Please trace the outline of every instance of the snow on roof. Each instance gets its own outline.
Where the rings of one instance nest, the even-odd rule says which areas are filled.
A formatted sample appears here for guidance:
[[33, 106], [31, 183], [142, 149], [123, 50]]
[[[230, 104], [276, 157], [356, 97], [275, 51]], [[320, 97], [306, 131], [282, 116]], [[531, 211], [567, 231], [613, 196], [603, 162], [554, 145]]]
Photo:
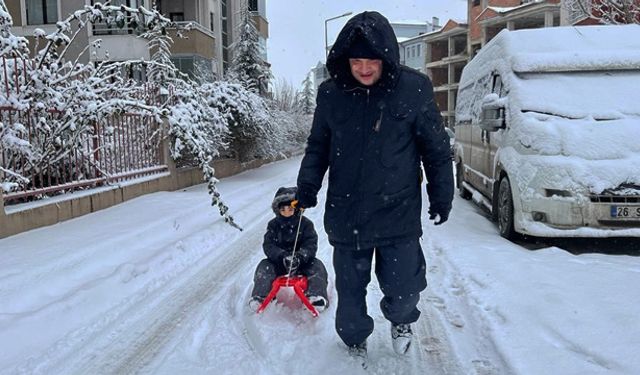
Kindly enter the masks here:
[[417, 41], [423, 38], [427, 35], [428, 35], [433, 32], [428, 32], [430, 33], [422, 33], [418, 35], [411, 37], [397, 37], [398, 43], [404, 43], [408, 42]]
[[640, 69], [640, 25], [601, 26], [557, 27], [514, 31], [502, 30], [487, 46], [499, 44], [505, 51], [505, 56], [511, 56], [511, 64], [513, 69], [520, 72], [543, 71], [595, 70], [608, 69]]
[[518, 8], [522, 7], [521, 6], [515, 7], [500, 7], [491, 6], [487, 7], [487, 8], [492, 10], [498, 13], [504, 13], [512, 10]]
[[510, 11], [527, 7], [537, 4], [544, 3], [544, 1], [538, 0], [534, 1], [532, 1], [523, 3], [517, 6], [509, 7], [488, 6], [487, 9], [490, 9], [498, 13], [506, 13]]
[[399, 20], [401, 21], [396, 21], [390, 22], [392, 26], [393, 25], [426, 25], [431, 24], [427, 21], [421, 20]]

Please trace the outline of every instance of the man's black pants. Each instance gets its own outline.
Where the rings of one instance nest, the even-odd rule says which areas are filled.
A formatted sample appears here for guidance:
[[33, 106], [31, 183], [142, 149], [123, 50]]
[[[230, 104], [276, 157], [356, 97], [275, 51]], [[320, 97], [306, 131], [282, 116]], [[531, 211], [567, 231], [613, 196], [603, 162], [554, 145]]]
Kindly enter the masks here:
[[334, 250], [333, 263], [336, 276], [336, 286], [338, 297], [336, 316], [336, 331], [346, 345], [356, 345], [364, 342], [373, 331], [374, 325], [373, 319], [368, 315], [366, 302], [367, 286], [371, 279], [372, 258], [375, 253], [375, 272], [381, 289], [384, 295], [380, 303], [381, 310], [386, 319], [395, 324], [412, 323], [418, 320], [420, 313], [416, 306], [419, 300], [419, 293], [426, 288], [426, 263], [418, 238], [390, 245], [357, 250], [353, 247], [336, 246]]

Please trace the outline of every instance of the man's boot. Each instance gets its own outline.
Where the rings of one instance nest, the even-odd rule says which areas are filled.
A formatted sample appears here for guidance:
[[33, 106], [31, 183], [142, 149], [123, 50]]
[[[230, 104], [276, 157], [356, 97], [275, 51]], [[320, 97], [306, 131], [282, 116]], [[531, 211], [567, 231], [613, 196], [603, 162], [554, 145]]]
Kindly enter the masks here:
[[363, 368], [367, 369], [367, 362], [366, 364], [367, 356], [367, 345], [366, 340], [360, 344], [348, 346], [348, 352], [351, 357], [359, 363], [360, 363]]
[[399, 355], [405, 355], [408, 351], [410, 347], [413, 335], [410, 324], [391, 324], [391, 331], [392, 343], [394, 351]]

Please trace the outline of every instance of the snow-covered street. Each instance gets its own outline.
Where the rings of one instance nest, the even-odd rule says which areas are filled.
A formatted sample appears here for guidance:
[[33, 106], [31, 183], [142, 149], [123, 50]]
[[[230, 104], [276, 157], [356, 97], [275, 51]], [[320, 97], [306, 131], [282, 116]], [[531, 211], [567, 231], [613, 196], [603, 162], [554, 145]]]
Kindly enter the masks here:
[[[327, 266], [330, 276], [330, 308], [315, 319], [287, 292], [261, 316], [248, 311], [247, 302], [255, 267], [263, 256], [261, 245], [266, 223], [273, 215], [270, 204], [277, 187], [294, 185], [301, 157], [281, 161], [222, 180], [218, 186], [236, 221], [245, 229], [241, 232], [224, 223], [210, 203], [205, 184], [181, 191], [151, 194], [87, 216], [0, 240], [0, 374], [356, 374], [365, 372], [350, 359], [334, 330], [335, 298], [331, 252], [322, 223], [325, 189], [319, 194], [320, 205], [306, 212], [320, 236], [318, 256]], [[640, 374], [640, 332], [638, 288], [640, 284], [640, 258], [634, 243], [565, 240], [557, 245], [569, 248], [572, 253], [548, 244], [527, 244], [528, 249], [499, 237], [495, 226], [475, 204], [456, 197], [449, 222], [436, 228], [424, 218], [423, 248], [427, 259], [429, 285], [418, 305], [423, 313], [416, 325], [416, 340], [406, 359], [393, 354], [388, 326], [377, 305], [382, 295], [374, 278], [368, 294], [370, 312], [377, 326], [369, 341], [369, 374]]]

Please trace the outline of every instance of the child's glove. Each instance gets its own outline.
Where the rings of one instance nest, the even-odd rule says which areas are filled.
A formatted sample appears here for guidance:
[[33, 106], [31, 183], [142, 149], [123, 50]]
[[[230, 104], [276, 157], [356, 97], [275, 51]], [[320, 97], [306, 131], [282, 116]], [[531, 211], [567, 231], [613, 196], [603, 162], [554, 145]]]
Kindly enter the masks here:
[[296, 271], [300, 264], [300, 261], [298, 256], [288, 255], [283, 258], [283, 263], [286, 270], [289, 271], [289, 269], [292, 273]]
[[293, 200], [291, 203], [291, 207], [302, 212], [306, 209], [305, 208], [301, 206], [299, 208], [299, 201], [297, 200]]

